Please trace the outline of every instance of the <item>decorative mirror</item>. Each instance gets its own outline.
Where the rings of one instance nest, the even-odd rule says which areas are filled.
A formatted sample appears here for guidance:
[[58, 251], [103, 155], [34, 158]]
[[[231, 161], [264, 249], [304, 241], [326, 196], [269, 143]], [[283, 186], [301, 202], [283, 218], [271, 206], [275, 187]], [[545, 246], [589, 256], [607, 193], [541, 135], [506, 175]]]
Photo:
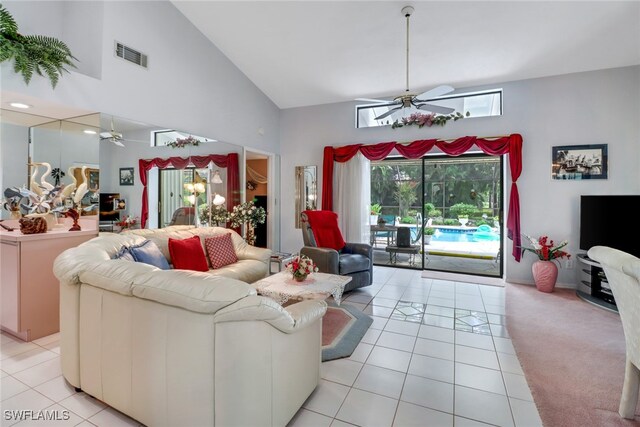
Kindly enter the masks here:
[[316, 184], [317, 168], [314, 164], [313, 166], [296, 166], [295, 169], [296, 194], [295, 205], [295, 228], [301, 228], [300, 216], [303, 211], [308, 210], [317, 210], [317, 186]]

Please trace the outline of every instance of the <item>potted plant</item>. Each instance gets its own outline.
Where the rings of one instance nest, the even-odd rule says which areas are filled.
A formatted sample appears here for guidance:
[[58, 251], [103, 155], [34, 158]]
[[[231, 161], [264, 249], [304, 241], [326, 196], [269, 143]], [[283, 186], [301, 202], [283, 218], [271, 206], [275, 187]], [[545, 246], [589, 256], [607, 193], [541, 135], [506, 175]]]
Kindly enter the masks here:
[[378, 218], [381, 212], [382, 208], [380, 204], [373, 204], [372, 206], [371, 204], [370, 215], [370, 225], [377, 225], [378, 223]]
[[527, 251], [531, 252], [537, 255], [539, 260], [533, 263], [532, 268], [532, 272], [536, 286], [539, 291], [548, 293], [553, 292], [558, 274], [558, 270], [557, 265], [553, 261], [566, 257], [568, 260], [571, 255], [567, 252], [561, 249], [568, 245], [568, 241], [566, 240], [557, 245], [546, 236], [542, 236], [536, 239], [524, 234], [525, 240], [529, 241], [531, 247], [521, 247], [523, 253]]
[[68, 72], [65, 66], [75, 67], [72, 61], [76, 59], [65, 43], [52, 37], [40, 35], [23, 35], [18, 32], [18, 26], [14, 18], [1, 4], [0, 7], [0, 62], [13, 60], [13, 71], [22, 75], [27, 85], [34, 74], [48, 77], [54, 89], [63, 72]]
[[244, 237], [245, 241], [250, 245], [254, 246], [256, 238], [254, 231], [256, 225], [265, 223], [266, 219], [266, 212], [264, 208], [255, 206], [253, 201], [249, 201], [235, 206], [229, 216], [229, 220], [232, 227], [239, 227], [245, 224]]
[[424, 230], [423, 234], [424, 236], [424, 244], [430, 244], [431, 242], [432, 237], [435, 233], [435, 228], [431, 227], [426, 227]]

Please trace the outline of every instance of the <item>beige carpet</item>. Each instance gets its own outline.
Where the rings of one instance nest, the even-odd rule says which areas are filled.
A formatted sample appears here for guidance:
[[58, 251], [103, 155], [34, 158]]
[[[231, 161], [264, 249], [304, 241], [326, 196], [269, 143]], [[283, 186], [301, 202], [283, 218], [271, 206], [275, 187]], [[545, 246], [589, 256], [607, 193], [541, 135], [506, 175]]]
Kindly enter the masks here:
[[596, 307], [577, 298], [574, 290], [558, 289], [552, 294], [539, 293], [534, 286], [508, 284], [506, 305], [507, 327], [530, 387], [544, 425], [549, 427], [578, 426], [640, 426], [640, 416], [634, 421], [624, 420], [617, 414], [624, 376], [625, 348], [622, 326], [618, 315]]

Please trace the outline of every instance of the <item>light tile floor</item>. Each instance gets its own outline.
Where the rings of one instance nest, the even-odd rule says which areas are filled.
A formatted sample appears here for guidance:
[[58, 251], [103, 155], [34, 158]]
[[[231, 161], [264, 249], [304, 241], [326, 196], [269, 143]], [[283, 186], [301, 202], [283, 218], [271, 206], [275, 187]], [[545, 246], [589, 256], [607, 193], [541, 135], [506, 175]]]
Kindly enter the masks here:
[[[350, 294], [343, 304], [352, 304], [373, 316], [374, 322], [351, 357], [322, 363], [320, 384], [290, 423], [290, 427], [407, 426], [542, 426], [537, 410], [505, 327], [503, 288], [443, 280], [421, 278], [419, 271], [375, 267], [373, 285]], [[25, 343], [3, 333], [0, 344], [0, 389], [3, 426], [140, 426], [137, 422], [68, 385], [61, 376], [58, 334]], [[45, 410], [66, 419], [58, 421], [15, 421], [6, 419], [5, 410]]]

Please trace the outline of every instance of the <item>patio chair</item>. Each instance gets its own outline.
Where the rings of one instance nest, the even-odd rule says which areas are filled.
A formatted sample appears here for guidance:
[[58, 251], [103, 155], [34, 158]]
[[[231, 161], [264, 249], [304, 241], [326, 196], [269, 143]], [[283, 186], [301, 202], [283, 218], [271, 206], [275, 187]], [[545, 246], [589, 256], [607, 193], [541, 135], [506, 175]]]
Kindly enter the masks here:
[[620, 416], [627, 419], [634, 419], [638, 400], [640, 381], [640, 312], [638, 308], [640, 304], [640, 259], [627, 253], [606, 246], [595, 246], [588, 250], [588, 257], [601, 264], [615, 299], [622, 323], [626, 346], [626, 360], [625, 375], [619, 409]]
[[345, 287], [345, 292], [358, 288], [371, 285], [373, 270], [373, 255], [371, 245], [360, 243], [345, 243], [337, 223], [337, 214], [330, 211], [304, 211], [301, 215], [302, 234], [305, 246], [300, 250], [300, 254], [312, 259], [322, 273], [351, 276], [352, 280]]
[[[395, 231], [380, 231], [376, 230], [371, 232], [371, 243], [373, 246], [377, 246], [377, 238], [379, 237], [387, 239], [387, 245], [393, 244], [395, 240]], [[392, 215], [379, 215], [379, 224], [381, 223], [380, 219], [384, 221], [384, 225], [389, 226], [396, 226], [396, 216]]]

